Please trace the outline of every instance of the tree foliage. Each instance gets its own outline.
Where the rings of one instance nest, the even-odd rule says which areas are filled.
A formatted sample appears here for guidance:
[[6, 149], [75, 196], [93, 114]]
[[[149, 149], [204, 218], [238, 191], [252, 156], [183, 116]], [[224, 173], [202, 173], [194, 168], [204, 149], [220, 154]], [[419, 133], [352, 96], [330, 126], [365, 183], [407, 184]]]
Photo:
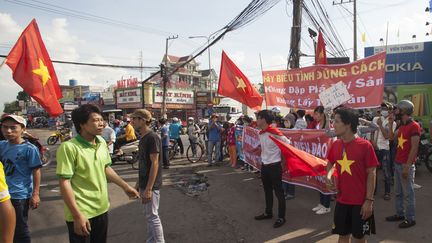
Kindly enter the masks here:
[[17, 111], [21, 111], [21, 108], [19, 106], [18, 101], [14, 101], [10, 102], [5, 102], [4, 104], [4, 108], [3, 112], [6, 113], [11, 114]]
[[30, 101], [30, 96], [24, 91], [19, 91], [17, 96], [16, 99], [18, 100], [22, 100], [26, 102]]

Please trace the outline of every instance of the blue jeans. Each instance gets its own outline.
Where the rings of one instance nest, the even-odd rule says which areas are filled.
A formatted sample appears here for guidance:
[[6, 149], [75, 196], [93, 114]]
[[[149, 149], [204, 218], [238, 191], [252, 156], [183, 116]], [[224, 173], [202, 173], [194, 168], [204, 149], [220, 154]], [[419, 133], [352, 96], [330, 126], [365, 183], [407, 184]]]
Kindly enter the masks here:
[[415, 219], [415, 202], [414, 183], [415, 169], [415, 165], [411, 165], [409, 169], [408, 178], [406, 179], [402, 178], [403, 165], [395, 162], [394, 166], [395, 170], [394, 169], [395, 179], [395, 202], [396, 212], [398, 216], [405, 216], [406, 219], [411, 221]]
[[287, 195], [295, 196], [295, 186], [296, 185], [292, 184], [286, 182], [283, 182], [283, 188], [286, 196]]
[[159, 189], [152, 192], [152, 197], [151, 202], [149, 202], [144, 204], [144, 214], [147, 221], [147, 238], [146, 242], [149, 243], [163, 243], [165, 242], [164, 237], [162, 224], [158, 213], [160, 198], [160, 193]]
[[384, 178], [384, 184], [385, 194], [391, 193], [390, 192], [391, 188], [392, 172], [392, 166], [390, 162], [390, 151], [388, 150], [379, 150], [378, 153], [380, 154], [381, 162]]
[[327, 195], [320, 193], [320, 204], [324, 206], [326, 208], [330, 208], [331, 196], [332, 195]]
[[221, 142], [219, 141], [210, 141], [209, 139], [208, 144], [208, 164], [213, 164], [213, 150], [215, 150], [215, 156], [214, 158], [218, 160], [220, 156], [220, 148]]
[[391, 169], [391, 177], [393, 181], [394, 175], [394, 168], [395, 160], [396, 156], [397, 144], [396, 145], [393, 141], [393, 143], [390, 143], [390, 152], [389, 161]]
[[14, 237], [14, 242], [25, 243], [30, 243], [31, 239], [29, 230], [27, 222], [28, 221], [29, 201], [31, 199], [11, 199], [11, 202], [15, 210], [16, 218], [16, 225]]
[[169, 147], [167, 146], [163, 146], [162, 149], [162, 156], [163, 166], [168, 166], [170, 165], [169, 158]]

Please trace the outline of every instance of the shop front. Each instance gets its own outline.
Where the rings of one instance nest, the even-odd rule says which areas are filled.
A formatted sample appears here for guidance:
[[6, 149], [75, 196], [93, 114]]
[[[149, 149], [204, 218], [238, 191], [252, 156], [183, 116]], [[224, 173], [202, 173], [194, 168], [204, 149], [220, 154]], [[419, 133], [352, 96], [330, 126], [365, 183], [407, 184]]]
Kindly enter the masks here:
[[[168, 89], [166, 95], [166, 101], [167, 117], [170, 118], [176, 117], [182, 120], [182, 122], [186, 122], [188, 117], [192, 117], [196, 118], [196, 114], [195, 97], [193, 91], [185, 90], [178, 90]], [[155, 118], [161, 117], [162, 104], [163, 100], [163, 90], [159, 88], [154, 88], [153, 97], [154, 95], [153, 103], [151, 107]]]

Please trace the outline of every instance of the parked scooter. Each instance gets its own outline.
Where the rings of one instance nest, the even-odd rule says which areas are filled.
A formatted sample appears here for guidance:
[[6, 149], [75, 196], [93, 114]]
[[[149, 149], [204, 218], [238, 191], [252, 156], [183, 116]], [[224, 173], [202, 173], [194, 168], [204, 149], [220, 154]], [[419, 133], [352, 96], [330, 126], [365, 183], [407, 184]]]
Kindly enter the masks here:
[[56, 132], [52, 134], [48, 137], [47, 142], [48, 145], [52, 145], [56, 144], [59, 139], [62, 142], [67, 141], [71, 139], [71, 130], [68, 128], [63, 127], [59, 127], [56, 131]]
[[119, 151], [111, 156], [112, 164], [114, 164], [119, 161], [124, 161], [131, 165], [133, 169], [138, 169], [138, 150], [139, 140], [137, 140], [126, 144], [122, 146], [121, 147]]
[[426, 137], [425, 133], [420, 136], [420, 140], [418, 152], [418, 158], [416, 163], [416, 167], [422, 166], [420, 165], [423, 163], [425, 163], [426, 168], [432, 173], [432, 145]]

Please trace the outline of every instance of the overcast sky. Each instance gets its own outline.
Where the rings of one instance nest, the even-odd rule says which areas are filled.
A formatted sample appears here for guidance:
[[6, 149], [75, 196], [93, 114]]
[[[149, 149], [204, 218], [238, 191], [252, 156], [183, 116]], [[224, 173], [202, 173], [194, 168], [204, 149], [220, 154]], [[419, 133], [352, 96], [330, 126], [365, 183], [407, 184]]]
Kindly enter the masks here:
[[[247, 6], [250, 0], [221, 0], [217, 1], [203, 0], [189, 0], [177, 1], [173, 0], [145, 1], [82, 0], [66, 1], [39, 0], [35, 1], [18, 1], [39, 5], [43, 3], [51, 4], [72, 10], [127, 23], [140, 26], [138, 30], [93, 22], [59, 13], [48, 12], [32, 7], [19, 5], [10, 1], [0, 0], [0, 54], [7, 55], [22, 31], [32, 19], [36, 18], [44, 41], [53, 60], [133, 65], [138, 65], [140, 51], [142, 51], [144, 66], [158, 66], [165, 51], [165, 38], [170, 35], [179, 35], [178, 39], [171, 41], [169, 47], [169, 54], [179, 56], [188, 55], [205, 43], [206, 39], [188, 39], [194, 35], [208, 35], [222, 28]], [[218, 73], [222, 48], [227, 53], [252, 82], [261, 82], [259, 54], [261, 53], [264, 70], [285, 68], [289, 48], [292, 17], [292, 0], [282, 0], [272, 9], [256, 21], [241, 29], [229, 33], [211, 49], [211, 65]], [[368, 46], [380, 45], [379, 39], [386, 36], [387, 23], [389, 23], [389, 33], [388, 44], [406, 43], [413, 42], [412, 35], [417, 35], [416, 42], [431, 41], [432, 36], [426, 36], [426, 32], [431, 32], [431, 25], [425, 26], [426, 21], [432, 22], [432, 15], [424, 11], [428, 4], [429, 0], [358, 0], [359, 28], [359, 56], [363, 56], [363, 47]], [[139, 72], [131, 70], [88, 67], [60, 64], [54, 64], [60, 84], [67, 84], [70, 78], [77, 79], [79, 84], [86, 85], [108, 86], [122, 77], [139, 77]], [[352, 11], [352, 4], [332, 6], [333, 0], [321, 0], [325, 7], [341, 38], [343, 44], [352, 59], [352, 16], [347, 10]], [[5, 65], [0, 70], [0, 109], [3, 110], [3, 102], [14, 100], [20, 88], [12, 79], [9, 67]], [[313, 55], [311, 41], [307, 33], [308, 22], [304, 23], [302, 30], [303, 41], [301, 45], [301, 52]], [[202, 64], [200, 68], [205, 70], [208, 66], [207, 52], [197, 60]], [[301, 60], [302, 66], [310, 66], [314, 60], [306, 57]], [[366, 33], [366, 42], [362, 43], [360, 39], [361, 33]]]

